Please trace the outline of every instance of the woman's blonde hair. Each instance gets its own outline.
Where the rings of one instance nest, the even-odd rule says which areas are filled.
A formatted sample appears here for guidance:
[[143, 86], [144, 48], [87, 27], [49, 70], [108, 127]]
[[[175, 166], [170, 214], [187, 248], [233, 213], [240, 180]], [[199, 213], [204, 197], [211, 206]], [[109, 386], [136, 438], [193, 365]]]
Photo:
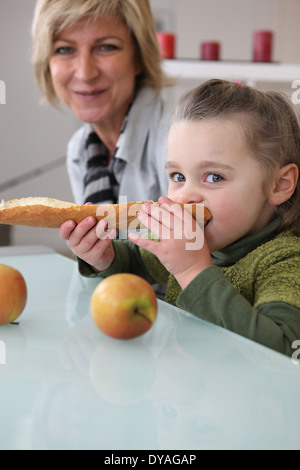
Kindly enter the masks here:
[[142, 71], [137, 80], [137, 87], [148, 85], [154, 87], [158, 94], [164, 86], [172, 84], [162, 69], [161, 60], [152, 13], [148, 0], [38, 0], [35, 8], [32, 29], [33, 43], [32, 58], [36, 80], [38, 85], [49, 102], [56, 106], [58, 101], [53, 85], [49, 65], [54, 37], [65, 28], [72, 26], [82, 19], [95, 20], [104, 15], [115, 16], [122, 20], [132, 34], [137, 48], [137, 56], [142, 66]]
[[[185, 94], [180, 100], [174, 113], [172, 123], [180, 121], [198, 121], [206, 119], [232, 119], [240, 124], [244, 132], [247, 143], [253, 155], [260, 163], [265, 176], [264, 182], [266, 193], [273, 179], [275, 171], [291, 163], [296, 164], [300, 174], [300, 131], [298, 114], [289, 100], [285, 95], [274, 91], [264, 92], [248, 86], [217, 79], [212, 79]], [[297, 184], [291, 199], [276, 207], [274, 214], [282, 218], [281, 230], [291, 228], [300, 237], [300, 179], [299, 174]], [[249, 195], [249, 204], [251, 204], [251, 195]]]

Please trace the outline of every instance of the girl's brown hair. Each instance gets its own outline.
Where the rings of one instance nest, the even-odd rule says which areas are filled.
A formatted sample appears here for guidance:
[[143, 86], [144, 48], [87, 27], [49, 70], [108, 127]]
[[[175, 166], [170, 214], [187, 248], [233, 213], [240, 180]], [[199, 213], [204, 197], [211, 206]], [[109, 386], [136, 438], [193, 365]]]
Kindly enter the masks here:
[[[247, 142], [255, 158], [261, 163], [265, 176], [265, 189], [267, 190], [275, 171], [291, 163], [296, 164], [300, 173], [300, 133], [299, 120], [292, 104], [287, 97], [280, 93], [274, 91], [264, 92], [248, 86], [217, 79], [213, 79], [206, 82], [184, 95], [179, 102], [173, 115], [172, 124], [181, 121], [196, 121], [206, 119], [233, 119], [241, 125], [245, 133]], [[300, 179], [298, 173], [298, 181], [294, 192], [291, 198], [275, 208], [275, 215], [280, 216], [282, 220], [281, 230], [292, 228], [296, 234], [300, 237]]]

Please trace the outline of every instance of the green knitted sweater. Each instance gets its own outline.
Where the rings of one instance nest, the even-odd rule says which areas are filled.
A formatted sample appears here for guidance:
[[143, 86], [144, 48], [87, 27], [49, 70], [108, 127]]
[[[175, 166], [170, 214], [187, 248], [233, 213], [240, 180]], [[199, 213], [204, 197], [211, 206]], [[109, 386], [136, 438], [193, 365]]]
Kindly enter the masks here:
[[[259, 246], [255, 249], [230, 266], [219, 267], [225, 276], [238, 291], [256, 308], [268, 303], [275, 302], [283, 302], [300, 309], [300, 238], [296, 236], [290, 231], [279, 234], [273, 239]], [[148, 271], [157, 282], [163, 283], [167, 283], [167, 288], [165, 301], [175, 305], [182, 290], [174, 277], [168, 273], [164, 267], [155, 256], [145, 250], [141, 250], [142, 259]]]
[[300, 339], [300, 238], [288, 231], [276, 235], [279, 221], [275, 220], [261, 232], [250, 237], [242, 239], [219, 251], [212, 253], [213, 264], [202, 272], [182, 291], [176, 280], [164, 267], [155, 256], [126, 240], [114, 240], [115, 259], [110, 268], [104, 273], [96, 274], [89, 265], [79, 259], [79, 268], [82, 275], [89, 277], [107, 277], [118, 272], [132, 272], [152, 282], [167, 283], [166, 301], [175, 305], [201, 319], [222, 327], [290, 356], [293, 352], [293, 342]]

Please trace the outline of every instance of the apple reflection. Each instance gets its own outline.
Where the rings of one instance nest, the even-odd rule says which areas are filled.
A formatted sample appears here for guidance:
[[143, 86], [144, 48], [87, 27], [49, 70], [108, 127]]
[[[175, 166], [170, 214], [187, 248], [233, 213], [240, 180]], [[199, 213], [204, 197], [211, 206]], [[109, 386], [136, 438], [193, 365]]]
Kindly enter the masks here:
[[95, 350], [91, 359], [90, 366], [90, 377], [93, 388], [103, 398], [111, 403], [121, 405], [128, 405], [136, 403], [145, 398], [151, 389], [155, 378], [155, 362], [151, 354], [143, 344], [137, 340], [132, 340], [125, 342], [104, 337], [102, 342]]

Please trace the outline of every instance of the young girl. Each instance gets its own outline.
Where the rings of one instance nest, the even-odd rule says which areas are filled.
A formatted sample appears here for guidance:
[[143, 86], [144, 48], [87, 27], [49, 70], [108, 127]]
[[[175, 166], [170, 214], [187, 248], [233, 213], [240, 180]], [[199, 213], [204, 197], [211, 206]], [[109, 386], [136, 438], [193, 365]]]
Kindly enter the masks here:
[[[287, 99], [274, 92], [265, 93], [246, 86], [220, 80], [210, 80], [185, 95], [176, 108], [169, 135], [166, 167], [169, 177], [168, 198], [162, 196], [163, 209], [146, 203], [138, 217], [158, 239], [145, 238], [133, 233], [129, 234], [129, 240], [112, 241], [114, 231], [105, 232], [106, 224], [103, 220], [97, 224], [93, 218], [86, 219], [77, 226], [70, 220], [60, 228], [60, 235], [79, 258], [80, 270], [83, 275], [106, 277], [117, 272], [133, 272], [152, 282], [163, 282], [167, 284], [166, 300], [204, 320], [214, 323], [290, 356], [293, 352], [293, 342], [300, 338], [300, 128], [293, 110]], [[185, 211], [175, 213], [172, 209], [174, 202], [201, 203], [211, 211], [212, 219], [204, 230], [204, 241], [201, 249], [186, 249], [187, 238], [185, 229], [181, 238], [175, 237], [174, 228], [180, 220], [184, 227], [191, 224], [191, 216]], [[197, 225], [194, 237], [202, 236], [202, 229]]]

